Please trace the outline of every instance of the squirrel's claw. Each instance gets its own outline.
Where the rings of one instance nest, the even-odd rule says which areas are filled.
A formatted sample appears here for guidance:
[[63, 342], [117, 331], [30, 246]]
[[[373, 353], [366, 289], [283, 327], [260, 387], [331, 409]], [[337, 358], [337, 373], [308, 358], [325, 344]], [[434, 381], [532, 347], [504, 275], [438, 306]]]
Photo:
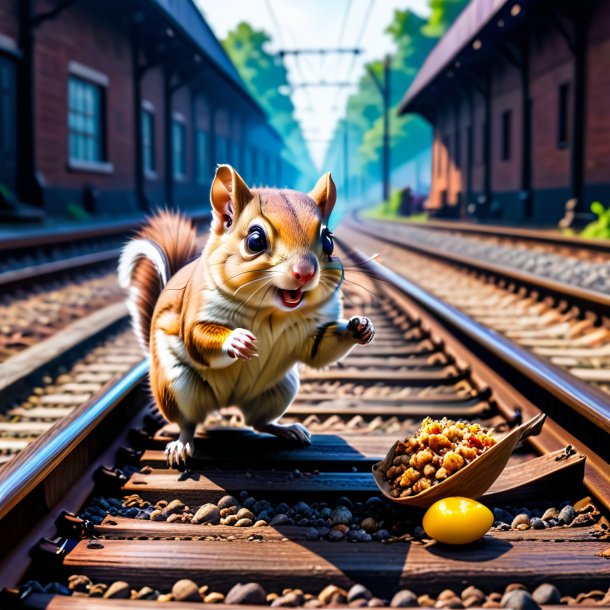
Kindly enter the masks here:
[[289, 441], [297, 443], [305, 447], [311, 446], [311, 434], [305, 426], [299, 423], [289, 425], [273, 424], [270, 423], [256, 428], [259, 432], [266, 432]]
[[168, 443], [165, 450], [165, 455], [169, 468], [179, 467], [182, 465], [186, 466], [187, 457], [192, 457], [193, 453], [193, 448], [190, 442], [184, 443], [180, 440], [176, 440]]
[[349, 331], [351, 331], [353, 337], [359, 344], [364, 345], [369, 344], [373, 339], [375, 335], [375, 330], [371, 321], [367, 318], [363, 316], [354, 316], [349, 321], [347, 327]]
[[223, 347], [229, 357], [244, 360], [248, 360], [254, 357], [258, 357], [258, 352], [255, 344], [256, 338], [251, 332], [246, 329], [238, 328], [233, 330], [227, 339], [226, 339]]

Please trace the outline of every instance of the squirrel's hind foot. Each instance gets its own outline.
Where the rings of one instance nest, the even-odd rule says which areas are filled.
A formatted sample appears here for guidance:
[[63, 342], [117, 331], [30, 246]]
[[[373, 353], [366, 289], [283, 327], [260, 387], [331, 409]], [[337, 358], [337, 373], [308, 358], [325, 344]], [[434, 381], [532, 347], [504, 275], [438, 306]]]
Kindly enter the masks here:
[[165, 450], [165, 455], [167, 462], [169, 468], [180, 468], [181, 466], [186, 467], [188, 457], [192, 457], [193, 453], [193, 446], [192, 442], [188, 442], [184, 443], [180, 440], [176, 440], [168, 443]]
[[255, 427], [257, 431], [269, 433], [281, 438], [297, 443], [305, 447], [311, 446], [311, 434], [305, 426], [299, 423], [284, 425], [273, 423]]

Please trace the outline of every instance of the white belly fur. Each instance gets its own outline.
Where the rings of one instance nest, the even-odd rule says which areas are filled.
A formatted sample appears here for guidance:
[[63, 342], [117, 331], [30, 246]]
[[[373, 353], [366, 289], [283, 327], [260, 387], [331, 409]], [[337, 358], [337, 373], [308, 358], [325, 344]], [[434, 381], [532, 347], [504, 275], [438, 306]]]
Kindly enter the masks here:
[[[267, 316], [259, 318], [249, 329], [244, 320], [235, 320], [232, 326], [247, 328], [256, 336], [259, 357], [246, 361], [238, 360], [227, 368], [217, 369], [197, 366], [188, 355], [185, 345], [180, 337], [167, 335], [162, 330], [156, 333], [156, 346], [159, 362], [168, 378], [181, 411], [191, 421], [202, 421], [210, 412], [225, 406], [241, 406], [281, 381], [298, 360], [298, 355], [320, 325], [340, 319], [342, 307], [338, 294], [313, 315], [305, 317], [298, 312], [276, 319]], [[207, 312], [202, 312], [202, 319], [210, 319]]]

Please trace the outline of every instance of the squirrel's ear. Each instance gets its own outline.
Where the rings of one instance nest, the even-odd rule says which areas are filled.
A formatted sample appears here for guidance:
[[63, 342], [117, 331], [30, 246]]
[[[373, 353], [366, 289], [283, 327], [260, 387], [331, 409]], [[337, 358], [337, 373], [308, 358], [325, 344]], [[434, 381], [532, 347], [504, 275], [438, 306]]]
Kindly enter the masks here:
[[320, 178], [312, 191], [310, 191], [309, 196], [315, 200], [321, 210], [324, 220], [327, 222], [334, 207], [337, 194], [335, 185], [332, 179], [331, 173], [327, 172]]
[[212, 227], [217, 234], [221, 234], [226, 230], [230, 228], [253, 196], [246, 183], [232, 166], [225, 164], [218, 166], [211, 188], [210, 197], [213, 215]]

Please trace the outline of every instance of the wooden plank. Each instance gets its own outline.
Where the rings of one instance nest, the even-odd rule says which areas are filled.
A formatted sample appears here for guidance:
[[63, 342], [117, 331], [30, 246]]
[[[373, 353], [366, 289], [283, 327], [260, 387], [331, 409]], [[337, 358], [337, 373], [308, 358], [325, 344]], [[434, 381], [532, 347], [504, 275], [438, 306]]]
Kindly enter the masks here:
[[607, 548], [607, 542], [586, 542], [572, 541], [559, 544], [544, 544], [543, 555], [538, 541], [521, 541], [514, 543], [486, 535], [480, 543], [458, 548], [404, 544], [384, 545], [377, 543], [358, 544], [283, 540], [258, 542], [240, 541], [202, 541], [102, 540], [103, 548], [88, 549], [88, 541], [81, 541], [63, 559], [64, 574], [85, 574], [96, 581], [113, 582], [118, 574], [133, 586], [138, 587], [153, 584], [158, 587], [171, 587], [176, 580], [187, 578], [225, 592], [236, 582], [256, 581], [270, 590], [282, 589], [287, 586], [300, 587], [307, 592], [317, 592], [330, 582], [346, 588], [359, 581], [377, 594], [387, 595], [388, 590], [405, 587], [436, 593], [446, 588], [459, 587], [465, 582], [474, 582], [483, 589], [496, 590], [515, 581], [527, 586], [547, 582], [559, 584], [564, 594], [572, 591], [607, 587], [610, 576], [610, 561], [596, 555]]
[[51, 362], [63, 353], [81, 343], [116, 322], [128, 316], [126, 303], [120, 302], [108, 306], [74, 322], [52, 336], [35, 344], [4, 362], [0, 366], [0, 391], [4, 390], [10, 386]]
[[[288, 526], [238, 527], [231, 526], [176, 523], [169, 523], [162, 521], [151, 521], [107, 516], [101, 525], [95, 527], [95, 536], [114, 540], [147, 536], [153, 538], [195, 538], [199, 539], [210, 538], [246, 541], [254, 535], [261, 536], [264, 541], [282, 541], [283, 537], [295, 542], [306, 541], [305, 534], [309, 528], [294, 525]], [[489, 538], [512, 541], [538, 541], [542, 543], [571, 542], [598, 542], [590, 528], [569, 528], [558, 527], [543, 530], [511, 531], [494, 531], [487, 534]], [[539, 552], [544, 554], [544, 547]]]
[[[411, 405], [397, 404], [400, 400], [386, 401], [389, 404], [361, 405], [361, 400], [355, 398], [351, 399], [334, 399], [327, 397], [321, 402], [328, 403], [323, 405], [309, 404], [304, 401], [299, 404], [292, 404], [283, 417], [316, 415], [320, 416], [328, 416], [333, 415], [353, 417], [359, 415], [365, 417], [396, 417], [422, 418], [428, 416], [440, 417], [444, 416], [464, 418], [472, 418], [483, 415], [489, 407], [486, 403], [477, 403], [469, 406], [469, 401], [464, 401], [464, 406], [449, 406], [445, 404], [424, 403], [420, 405]], [[381, 398], [375, 402], [381, 402]]]
[[382, 382], [387, 385], [402, 385], [417, 386], [438, 385], [453, 385], [468, 377], [469, 371], [456, 371], [454, 367], [439, 367], [434, 370], [399, 371], [367, 370], [347, 370], [334, 368], [330, 370], [306, 372], [301, 373], [301, 382], [314, 382], [325, 381], [332, 382], [336, 381], [358, 383], [369, 383]]
[[228, 493], [237, 493], [245, 489], [257, 497], [270, 497], [276, 495], [301, 499], [305, 494], [309, 498], [317, 496], [332, 498], [347, 495], [351, 497], [357, 495], [378, 495], [378, 489], [370, 472], [322, 472], [315, 474], [304, 472], [302, 476], [295, 477], [291, 471], [253, 471], [244, 475], [244, 470], [198, 471], [188, 478], [179, 481], [176, 472], [158, 469], [149, 474], [134, 473], [122, 489], [125, 494], [137, 493], [143, 498], [154, 501], [166, 499], [170, 493], [192, 506], [215, 502]]
[[[217, 501], [227, 493], [236, 494], [245, 488], [256, 497], [295, 496], [299, 499], [348, 495], [370, 496], [379, 494], [371, 472], [321, 472], [317, 473], [303, 472], [299, 477], [288, 471], [250, 471], [244, 475], [243, 470], [197, 471], [184, 480], [179, 480], [175, 472], [159, 469], [147, 474], [134, 472], [123, 488], [125, 494], [137, 493], [147, 500], [167, 499], [171, 494], [192, 506]], [[564, 495], [582, 484], [585, 460], [583, 456], [574, 455], [564, 460], [554, 459], [565, 453], [561, 450], [556, 452], [507, 467], [484, 496], [486, 504], [554, 497], [558, 494]]]
[[[367, 470], [387, 453], [389, 446], [387, 437], [377, 435], [344, 437], [334, 434], [313, 435], [311, 447], [302, 448], [281, 439], [265, 434], [259, 434], [247, 429], [216, 429], [207, 433], [206, 437], [196, 437], [195, 442], [195, 452], [193, 458], [193, 466], [197, 467], [215, 462], [228, 463], [238, 463], [242, 466], [252, 467], [256, 464], [275, 468], [300, 467], [304, 465], [309, 468], [322, 467], [326, 470], [332, 470], [336, 465], [341, 470], [353, 467]], [[164, 466], [166, 462], [164, 451], [165, 446], [171, 437], [154, 436], [141, 459], [141, 465]]]

